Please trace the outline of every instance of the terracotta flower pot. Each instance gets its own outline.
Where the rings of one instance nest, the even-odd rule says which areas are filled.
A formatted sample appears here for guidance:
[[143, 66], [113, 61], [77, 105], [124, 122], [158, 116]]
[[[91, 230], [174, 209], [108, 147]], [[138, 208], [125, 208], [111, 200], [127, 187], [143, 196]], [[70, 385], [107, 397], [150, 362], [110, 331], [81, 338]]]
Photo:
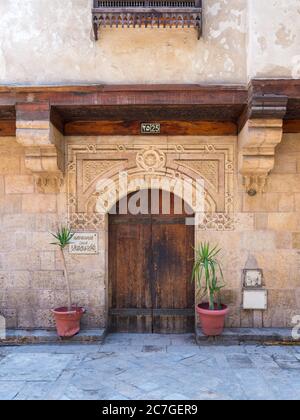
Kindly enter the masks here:
[[63, 307], [52, 310], [56, 322], [57, 334], [61, 337], [72, 337], [79, 333], [80, 329], [80, 321], [82, 317], [85, 312], [85, 309], [80, 307], [72, 307], [72, 311], [68, 311], [68, 307]]
[[226, 315], [228, 314], [229, 310], [226, 305], [222, 305], [222, 309], [220, 310], [217, 309], [217, 304], [215, 310], [209, 310], [209, 304], [205, 303], [197, 306], [197, 312], [199, 316], [203, 333], [207, 336], [218, 336], [222, 334], [224, 330], [225, 322]]

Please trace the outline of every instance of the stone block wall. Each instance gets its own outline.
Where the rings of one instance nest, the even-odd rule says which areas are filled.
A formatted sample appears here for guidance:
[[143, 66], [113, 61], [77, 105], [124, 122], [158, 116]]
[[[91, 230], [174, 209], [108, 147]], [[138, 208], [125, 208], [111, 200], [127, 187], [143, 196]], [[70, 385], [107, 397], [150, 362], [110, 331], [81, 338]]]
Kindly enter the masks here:
[[[50, 312], [51, 308], [67, 305], [62, 263], [55, 247], [49, 243], [53, 242], [50, 232], [55, 232], [58, 225], [66, 221], [66, 195], [63, 189], [59, 194], [52, 193], [40, 194], [36, 186], [34, 178], [30, 172], [25, 169], [23, 148], [17, 144], [14, 138], [0, 138], [0, 290], [0, 311], [6, 318], [8, 328], [46, 328], [53, 327], [53, 320]], [[73, 294], [73, 302], [89, 308], [88, 314], [84, 317], [83, 324], [93, 327], [103, 324], [105, 302], [103, 297], [104, 283], [104, 268], [97, 265], [92, 257], [74, 257], [69, 256], [68, 260]]]
[[[235, 210], [234, 216], [235, 229], [217, 230], [197, 229], [197, 241], [208, 240], [213, 243], [218, 243], [222, 250], [222, 259], [227, 286], [223, 293], [224, 302], [229, 304], [231, 311], [226, 325], [232, 327], [286, 327], [292, 325], [292, 316], [300, 314], [300, 135], [285, 135], [281, 144], [277, 147], [275, 168], [269, 177], [265, 192], [254, 197], [246, 196], [241, 179], [235, 174], [234, 200]], [[67, 217], [67, 197], [65, 185], [59, 194], [49, 192], [44, 195], [38, 192], [33, 175], [25, 169], [23, 148], [17, 144], [14, 138], [1, 138], [0, 144], [0, 312], [6, 317], [8, 328], [51, 328], [54, 324], [49, 310], [55, 306], [65, 305], [66, 299], [61, 262], [55, 248], [49, 244], [52, 240], [49, 232], [54, 231], [58, 223], [64, 222]], [[107, 260], [107, 231], [103, 228], [100, 234], [100, 256], [68, 256], [67, 261], [70, 271], [74, 303], [87, 307], [88, 313], [84, 318], [83, 324], [90, 327], [105, 326], [106, 320]], [[259, 267], [264, 270], [265, 285], [269, 292], [269, 301], [268, 310], [264, 313], [241, 310], [242, 298], [242, 282], [241, 273], [250, 255], [255, 257]], [[224, 138], [213, 138], [214, 144], [222, 143]], [[76, 145], [84, 140], [76, 138]], [[168, 139], [169, 148], [172, 139]], [[185, 139], [187, 145], [191, 140]]]

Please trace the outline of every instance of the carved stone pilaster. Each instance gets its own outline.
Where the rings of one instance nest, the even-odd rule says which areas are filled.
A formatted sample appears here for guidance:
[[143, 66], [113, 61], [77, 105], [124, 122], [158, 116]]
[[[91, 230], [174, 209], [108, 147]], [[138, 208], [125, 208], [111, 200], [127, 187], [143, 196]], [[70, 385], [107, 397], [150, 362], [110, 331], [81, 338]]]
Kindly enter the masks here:
[[275, 150], [277, 145], [281, 142], [283, 133], [283, 121], [278, 119], [254, 119], [252, 120], [248, 120], [241, 132], [240, 132], [238, 141], [239, 145], [239, 172], [243, 177], [243, 181], [246, 191], [249, 195], [254, 196], [258, 193], [264, 192], [268, 175], [274, 167], [275, 161]]

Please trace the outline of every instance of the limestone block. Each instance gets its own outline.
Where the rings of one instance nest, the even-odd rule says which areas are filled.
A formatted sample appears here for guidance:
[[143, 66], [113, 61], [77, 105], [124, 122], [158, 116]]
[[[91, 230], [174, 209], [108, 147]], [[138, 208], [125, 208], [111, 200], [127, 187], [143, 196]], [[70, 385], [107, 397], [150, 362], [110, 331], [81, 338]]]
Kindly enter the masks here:
[[297, 161], [298, 159], [297, 154], [292, 154], [284, 153], [280, 150], [276, 150], [275, 159], [275, 164], [272, 173], [281, 174], [293, 174], [297, 173]]
[[254, 219], [255, 215], [252, 213], [236, 213], [235, 216], [235, 221], [236, 219], [235, 226], [235, 231], [241, 232], [244, 231], [250, 231], [254, 230]]
[[34, 252], [22, 251], [23, 252], [5, 254], [5, 256], [2, 260], [4, 269], [9, 271], [10, 269], [17, 270], [30, 270], [34, 271], [40, 269], [40, 257], [38, 252]]
[[107, 325], [107, 312], [105, 308], [106, 307], [94, 307], [92, 308], [88, 308], [87, 312], [84, 316], [82, 320], [82, 325], [84, 329], [84, 327], [95, 328], [105, 328]]
[[272, 174], [272, 175], [268, 181], [268, 192], [279, 192], [284, 194], [291, 193], [300, 193], [300, 174]]
[[247, 232], [241, 232], [241, 248], [250, 251], [257, 251], [255, 252], [262, 251], [275, 250], [276, 247], [275, 242], [275, 232], [270, 231], [261, 230], [263, 231]]
[[54, 290], [50, 289], [41, 289], [39, 290], [35, 289], [34, 292], [36, 304], [37, 309], [38, 308], [45, 308], [43, 309], [50, 308], [48, 309], [56, 307], [55, 294]]
[[300, 215], [296, 213], [270, 213], [268, 219], [268, 227], [270, 230], [279, 231], [289, 231], [291, 232], [300, 230]]
[[52, 271], [45, 271], [35, 270], [32, 274], [32, 278], [31, 287], [34, 289], [45, 289], [58, 290], [65, 289], [66, 286], [63, 274], [63, 271], [58, 270]]
[[0, 289], [3, 290], [7, 288], [8, 286], [9, 288], [9, 272], [6, 272], [0, 271]]
[[15, 236], [8, 232], [0, 232], [0, 240], [1, 252], [6, 252], [13, 251], [16, 247], [15, 240]]
[[291, 249], [292, 247], [292, 233], [290, 232], [278, 231], [280, 232], [275, 232], [275, 238], [276, 248], [279, 249]]
[[300, 193], [296, 193], [298, 194], [295, 194], [295, 211], [299, 212], [300, 210]]
[[25, 249], [28, 249], [29, 243], [28, 238], [29, 236], [24, 232], [19, 232], [15, 234], [15, 246], [17, 251]]
[[35, 219], [34, 221], [34, 216], [30, 215], [22, 214], [21, 215], [19, 211], [19, 214], [4, 214], [2, 218], [2, 222], [0, 225], [0, 231], [7, 232], [26, 232], [31, 231], [34, 229]]
[[5, 190], [6, 194], [32, 194], [34, 191], [34, 181], [32, 176], [24, 175], [8, 175], [6, 176], [5, 177]]
[[279, 194], [279, 198], [278, 207], [279, 212], [294, 212], [295, 210], [295, 197], [294, 193], [285, 193], [287, 194], [281, 193], [283, 194]]
[[0, 165], [0, 175], [15, 175], [20, 173], [20, 156], [18, 155], [15, 156], [11, 154], [1, 154]]
[[17, 194], [15, 195], [6, 195], [0, 196], [0, 214], [10, 214], [8, 215], [14, 214], [21, 213], [22, 203], [22, 196]]
[[289, 274], [290, 270], [287, 266], [279, 268], [276, 265], [276, 269], [272, 269], [271, 266], [269, 268], [264, 270], [264, 282], [267, 289], [285, 289], [291, 287], [290, 275]]
[[268, 226], [268, 213], [256, 213], [255, 216], [255, 229], [258, 230], [267, 230]]
[[44, 252], [40, 253], [41, 267], [42, 270], [54, 270], [55, 268], [55, 252], [51, 251], [53, 252]]
[[293, 233], [292, 236], [292, 240], [293, 248], [296, 249], [300, 249], [300, 234], [298, 231], [297, 233]]
[[90, 307], [101, 306], [105, 306], [106, 300], [106, 294], [105, 289], [101, 289], [99, 288], [89, 291], [88, 302], [88, 303]]
[[36, 300], [33, 292], [29, 289], [22, 289], [8, 288], [6, 291], [6, 299], [7, 305], [8, 307], [19, 308], [29, 307], [34, 308], [36, 307]]
[[66, 223], [62, 220], [60, 220], [57, 216], [57, 214], [52, 214], [47, 211], [43, 214], [36, 214], [32, 217], [34, 221], [34, 231], [39, 232], [55, 232], [57, 228], [57, 225], [65, 225]]
[[50, 135], [50, 131], [51, 125], [50, 121], [33, 121], [17, 120], [16, 125], [16, 136], [18, 143], [24, 147], [39, 146], [46, 146], [52, 144]]
[[73, 290], [80, 289], [84, 287], [88, 290], [94, 290], [98, 288], [103, 290], [105, 286], [105, 267], [99, 265], [98, 271], [89, 271], [87, 266], [86, 271], [80, 271], [70, 272], [70, 280]]
[[55, 242], [55, 238], [49, 233], [51, 232], [31, 232], [27, 234], [27, 240], [28, 246], [32, 249], [36, 251], [44, 251], [53, 252], [54, 254], [56, 247], [51, 243]]
[[297, 302], [294, 290], [290, 289], [284, 289], [280, 290], [269, 290], [269, 307], [274, 309], [280, 310], [284, 310], [296, 308]]
[[72, 292], [72, 299], [73, 303], [79, 306], [88, 306], [89, 304], [89, 294], [87, 290], [83, 290], [83, 289], [81, 290], [76, 290]]
[[0, 198], [3, 194], [4, 196], [5, 191], [4, 176], [2, 175], [0, 175]]
[[52, 314], [50, 310], [46, 309], [42, 308], [44, 309], [37, 309], [34, 311], [33, 318], [33, 325], [37, 328], [44, 328], [46, 329], [51, 328], [55, 328], [55, 322]]
[[57, 209], [57, 202], [55, 194], [27, 194], [22, 196], [22, 211], [25, 213], [55, 213]]
[[9, 283], [11, 288], [18, 289], [29, 289], [31, 284], [31, 275], [30, 271], [11, 271], [9, 277]]
[[67, 293], [66, 289], [64, 290], [54, 290], [54, 306], [52, 307], [66, 307], [68, 302]]
[[20, 329], [30, 329], [34, 326], [35, 326], [34, 318], [35, 308], [26, 306], [28, 307], [26, 307], [17, 309], [17, 327]]
[[243, 206], [243, 211], [248, 212], [278, 212], [278, 205], [279, 195], [275, 193], [271, 193], [267, 192], [267, 193], [256, 195], [255, 197], [251, 197], [247, 195], [244, 195]]

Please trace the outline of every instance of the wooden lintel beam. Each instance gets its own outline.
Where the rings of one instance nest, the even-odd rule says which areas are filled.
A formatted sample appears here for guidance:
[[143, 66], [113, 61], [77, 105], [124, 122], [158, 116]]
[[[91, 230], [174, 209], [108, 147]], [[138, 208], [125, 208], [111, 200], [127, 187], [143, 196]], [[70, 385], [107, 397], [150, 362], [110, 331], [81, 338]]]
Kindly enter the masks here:
[[14, 120], [0, 120], [0, 137], [15, 137], [16, 133], [16, 121]]
[[[78, 121], [65, 124], [64, 134], [68, 136], [89, 136], [122, 135], [141, 135], [141, 121]], [[220, 122], [200, 121], [196, 122], [184, 121], [160, 121], [161, 127], [160, 134], [173, 136], [180, 135], [223, 135], [221, 136], [237, 135], [237, 125], [231, 122]]]
[[283, 124], [283, 132], [287, 134], [290, 133], [299, 133], [300, 135], [300, 119], [298, 120], [285, 120]]

